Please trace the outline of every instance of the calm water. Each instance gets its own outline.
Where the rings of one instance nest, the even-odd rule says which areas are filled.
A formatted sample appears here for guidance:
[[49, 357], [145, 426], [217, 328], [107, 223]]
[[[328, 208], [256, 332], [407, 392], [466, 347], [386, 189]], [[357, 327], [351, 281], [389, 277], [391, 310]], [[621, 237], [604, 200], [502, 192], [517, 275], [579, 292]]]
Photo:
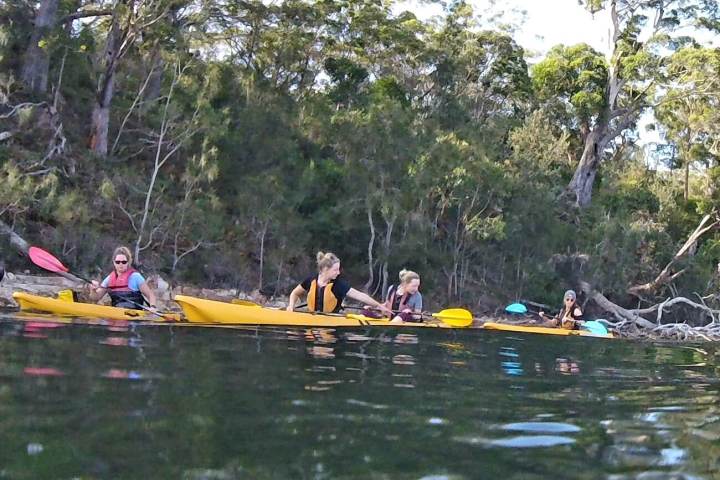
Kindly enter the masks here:
[[389, 329], [233, 329], [157, 326], [49, 325], [17, 321], [9, 314], [0, 317], [0, 479], [140, 478], [223, 479], [461, 479], [492, 478], [511, 479], [568, 478], [651, 479], [718, 478], [720, 467], [719, 357], [715, 347], [654, 345], [634, 342], [508, 334], [502, 332]]

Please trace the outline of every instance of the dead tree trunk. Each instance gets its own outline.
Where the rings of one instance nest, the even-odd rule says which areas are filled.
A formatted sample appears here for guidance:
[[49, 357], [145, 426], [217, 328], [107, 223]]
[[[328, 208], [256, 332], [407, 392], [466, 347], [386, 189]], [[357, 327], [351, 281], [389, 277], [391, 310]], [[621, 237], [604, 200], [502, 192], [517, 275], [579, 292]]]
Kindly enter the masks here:
[[8, 225], [1, 220], [0, 221], [0, 234], [7, 235], [9, 238], [10, 243], [16, 250], [25, 255], [27, 255], [29, 248], [28, 242], [19, 235]]
[[646, 283], [629, 287], [627, 291], [630, 294], [640, 298], [644, 295], [657, 292], [659, 288], [669, 283], [684, 273], [685, 268], [673, 273], [673, 267], [676, 262], [694, 250], [700, 237], [707, 232], [719, 225], [720, 221], [717, 216], [717, 212], [712, 213], [704, 216], [699, 224], [683, 245], [654, 280]]

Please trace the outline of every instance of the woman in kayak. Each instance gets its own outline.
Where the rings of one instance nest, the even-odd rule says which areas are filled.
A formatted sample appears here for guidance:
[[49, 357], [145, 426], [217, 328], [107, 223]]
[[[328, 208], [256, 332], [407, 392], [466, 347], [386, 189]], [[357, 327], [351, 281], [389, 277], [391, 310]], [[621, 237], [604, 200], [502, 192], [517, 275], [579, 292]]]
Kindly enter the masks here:
[[569, 290], [564, 293], [564, 303], [559, 313], [553, 317], [548, 316], [542, 311], [539, 312], [540, 317], [545, 321], [545, 326], [559, 327], [570, 330], [574, 330], [579, 329], [583, 314], [582, 311], [576, 302], [577, 298], [575, 291]]
[[318, 273], [310, 276], [294, 288], [290, 295], [287, 311], [293, 311], [298, 300], [302, 295], [307, 295], [307, 307], [309, 311], [326, 313], [337, 312], [341, 310], [343, 301], [346, 296], [373, 306], [388, 315], [392, 314], [391, 310], [368, 295], [351, 287], [347, 281], [338, 277], [340, 273], [340, 259], [332, 253], [318, 252], [317, 257]]
[[113, 256], [114, 271], [107, 276], [100, 284], [93, 279], [90, 298], [96, 302], [103, 298], [105, 294], [109, 292], [112, 304], [116, 307], [138, 309], [146, 302], [151, 309], [156, 309], [157, 298], [154, 292], [141, 274], [132, 268], [132, 255], [128, 247], [120, 246], [115, 249]]
[[420, 283], [420, 277], [416, 272], [403, 269], [399, 274], [400, 284], [397, 286], [393, 285], [388, 290], [386, 306], [395, 313], [391, 321], [399, 323], [402, 322], [422, 322], [421, 314], [423, 306], [422, 301], [422, 296], [419, 291]]

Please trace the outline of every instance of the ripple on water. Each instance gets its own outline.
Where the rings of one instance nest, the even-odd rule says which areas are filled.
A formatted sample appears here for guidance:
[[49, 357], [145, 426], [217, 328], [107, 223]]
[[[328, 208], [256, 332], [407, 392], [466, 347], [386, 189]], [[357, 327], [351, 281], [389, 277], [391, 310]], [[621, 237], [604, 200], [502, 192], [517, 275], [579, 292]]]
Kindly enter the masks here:
[[520, 423], [512, 423], [501, 426], [501, 429], [508, 431], [518, 431], [534, 433], [576, 433], [581, 431], [581, 428], [571, 424], [555, 422], [524, 422]]
[[519, 436], [496, 439], [491, 439], [479, 437], [458, 437], [454, 438], [455, 441], [472, 445], [478, 445], [488, 447], [515, 448], [542, 448], [574, 444], [575, 440], [569, 437], [554, 435], [526, 435], [524, 436]]
[[360, 400], [354, 399], [348, 399], [347, 398], [346, 403], [352, 405], [366, 407], [374, 409], [379, 409], [383, 410], [389, 408], [387, 405], [371, 403]]
[[574, 444], [575, 440], [568, 437], [552, 435], [529, 435], [527, 436], [519, 436], [493, 440], [489, 443], [493, 446], [508, 448], [538, 448]]

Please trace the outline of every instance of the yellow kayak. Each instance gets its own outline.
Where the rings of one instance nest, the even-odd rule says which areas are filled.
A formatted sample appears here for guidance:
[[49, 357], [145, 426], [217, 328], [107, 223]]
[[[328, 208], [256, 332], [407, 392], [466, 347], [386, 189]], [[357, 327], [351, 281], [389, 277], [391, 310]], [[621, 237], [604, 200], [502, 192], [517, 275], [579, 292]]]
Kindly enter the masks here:
[[406, 322], [399, 324], [395, 324], [386, 319], [377, 319], [355, 314], [316, 314], [304, 312], [289, 312], [283, 309], [274, 309], [253, 305], [230, 303], [203, 299], [182, 295], [176, 295], [174, 300], [180, 305], [184, 313], [186, 321], [193, 323], [213, 324], [291, 326], [318, 327], [388, 326], [411, 327], [454, 328], [441, 322], [422, 323]]
[[56, 298], [45, 297], [23, 292], [13, 292], [13, 298], [18, 302], [20, 310], [28, 311], [46, 312], [61, 316], [71, 316], [101, 318], [114, 320], [159, 321], [165, 320], [174, 321], [180, 320], [180, 316], [176, 314], [165, 314], [158, 316], [144, 310], [128, 309], [109, 306], [68, 301]]
[[483, 324], [483, 329], [506, 331], [552, 335], [571, 336], [579, 336], [601, 338], [614, 338], [612, 333], [603, 334], [599, 334], [584, 330], [571, 330], [559, 328], [516, 325], [488, 322]]

